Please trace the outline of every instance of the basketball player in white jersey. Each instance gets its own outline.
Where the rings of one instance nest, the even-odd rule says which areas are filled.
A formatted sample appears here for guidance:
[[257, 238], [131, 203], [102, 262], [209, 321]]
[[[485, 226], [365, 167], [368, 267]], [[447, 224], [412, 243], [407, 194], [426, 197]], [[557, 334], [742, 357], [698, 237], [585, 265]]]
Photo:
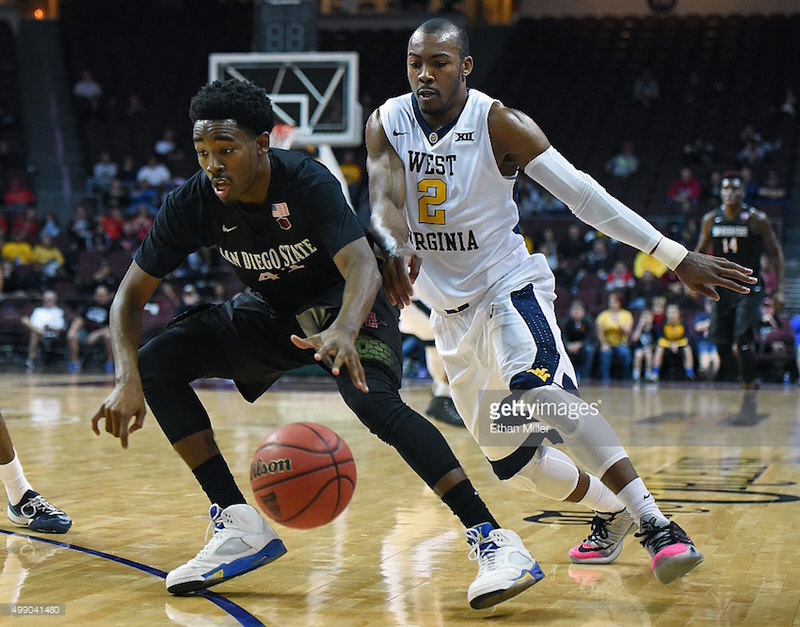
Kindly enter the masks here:
[[[519, 218], [511, 191], [520, 168], [567, 205], [577, 217], [609, 236], [653, 255], [672, 269], [691, 290], [718, 299], [714, 285], [747, 294], [751, 271], [730, 261], [687, 251], [683, 246], [662, 236], [654, 227], [610, 195], [594, 179], [574, 168], [549, 142], [534, 120], [467, 86], [467, 78], [473, 67], [465, 31], [447, 20], [433, 19], [421, 25], [408, 40], [407, 73], [412, 92], [389, 100], [371, 115], [366, 130], [372, 230], [386, 257], [383, 270], [385, 292], [397, 306], [408, 305], [413, 295], [430, 305], [437, 349], [444, 362], [456, 407], [500, 479], [551, 498], [581, 503], [596, 512], [590, 537], [570, 551], [570, 560], [581, 563], [610, 563], [618, 556], [626, 533], [638, 525], [638, 537], [651, 556], [651, 568], [660, 582], [669, 583], [698, 565], [703, 558], [682, 528], [666, 519], [638, 475], [611, 426], [600, 413], [542, 411], [578, 405], [575, 373], [562, 341], [554, 312], [554, 278], [542, 254], [528, 255], [522, 236], [513, 232]], [[493, 414], [481, 394], [493, 392], [519, 393], [537, 421], [556, 430], [575, 459], [589, 472], [580, 472], [571, 458], [525, 430], [526, 416], [516, 416], [518, 424]], [[516, 547], [504, 547], [499, 559], [512, 571]], [[475, 551], [493, 550], [491, 543], [477, 540]]]

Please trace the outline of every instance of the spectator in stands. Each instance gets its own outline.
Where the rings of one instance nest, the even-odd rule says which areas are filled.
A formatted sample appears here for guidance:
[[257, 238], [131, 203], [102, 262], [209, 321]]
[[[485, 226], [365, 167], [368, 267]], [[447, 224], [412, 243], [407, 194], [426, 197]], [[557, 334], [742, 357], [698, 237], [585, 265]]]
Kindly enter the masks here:
[[784, 316], [776, 314], [773, 298], [764, 298], [762, 305], [761, 321], [756, 343], [758, 358], [758, 372], [767, 375], [776, 374], [781, 378], [793, 369], [793, 363], [795, 359], [794, 333], [790, 322]]
[[158, 189], [167, 185], [171, 179], [172, 176], [167, 166], [160, 162], [157, 156], [151, 155], [148, 160], [147, 164], [141, 167], [138, 171], [136, 177], [137, 183], [146, 182], [150, 187]]
[[685, 211], [689, 208], [696, 205], [701, 195], [701, 186], [694, 176], [690, 168], [685, 167], [680, 170], [680, 176], [670, 186], [668, 192], [668, 200], [669, 204]]
[[704, 196], [706, 203], [709, 208], [715, 208], [721, 205], [721, 198], [720, 193], [722, 178], [722, 173], [718, 170], [713, 170], [709, 175], [708, 185], [703, 191]]
[[99, 192], [106, 193], [111, 188], [112, 182], [116, 179], [119, 169], [117, 163], [113, 161], [109, 151], [102, 151], [99, 160], [93, 165], [93, 174], [89, 187], [91, 193]]
[[653, 297], [650, 302], [651, 304], [650, 309], [653, 315], [655, 327], [660, 330], [665, 321], [665, 313], [667, 302], [666, 296], [661, 295]]
[[680, 358], [686, 379], [694, 380], [694, 371], [693, 356], [686, 329], [682, 321], [681, 312], [679, 306], [673, 303], [666, 306], [666, 319], [657, 342], [654, 355], [653, 380], [658, 380], [664, 361], [665, 352], [669, 350], [670, 354]]
[[631, 299], [627, 308], [632, 311], [640, 311], [648, 309], [653, 297], [663, 295], [665, 289], [662, 283], [649, 271], [645, 271], [641, 278], [637, 279], [634, 287], [631, 293]]
[[110, 186], [104, 191], [103, 198], [103, 205], [106, 207], [114, 206], [123, 207], [128, 207], [131, 203], [131, 191], [129, 186], [124, 183], [121, 179], [117, 177], [111, 181]]
[[118, 177], [126, 187], [130, 187], [136, 183], [138, 168], [135, 160], [133, 156], [127, 153], [123, 158], [119, 170]]
[[138, 209], [142, 205], [146, 206], [150, 215], [154, 217], [156, 214], [161, 202], [162, 195], [157, 188], [153, 187], [146, 181], [142, 180], [135, 185], [131, 191], [129, 198], [129, 213], [134, 214]]
[[[746, 166], [741, 168], [740, 173], [741, 182], [744, 186], [745, 193], [744, 200], [746, 203], [751, 204], [757, 200], [759, 186], [753, 177], [752, 169]], [[736, 176], [735, 172], [731, 173], [724, 176]]]
[[752, 167], [760, 165], [764, 158], [765, 154], [763, 148], [753, 140], [749, 139], [737, 154], [737, 161], [740, 165], [744, 165]]
[[653, 316], [651, 310], [645, 309], [641, 313], [634, 329], [631, 334], [630, 341], [633, 348], [633, 364], [632, 377], [635, 382], [641, 379], [643, 364], [645, 369], [644, 374], [645, 381], [653, 381], [653, 371], [652, 373], [656, 329], [653, 320]]
[[569, 225], [563, 238], [559, 243], [559, 252], [566, 257], [580, 259], [589, 250], [590, 246], [586, 239], [581, 225], [577, 222], [572, 221]]
[[74, 99], [79, 116], [84, 117], [90, 116], [96, 114], [99, 110], [104, 91], [100, 84], [95, 80], [90, 70], [83, 70], [80, 78], [73, 86], [73, 92]]
[[611, 271], [607, 276], [605, 282], [605, 287], [606, 291], [615, 291], [620, 293], [626, 301], [628, 299], [632, 289], [635, 285], [634, 277], [623, 260], [617, 260], [614, 265]]
[[135, 214], [124, 225], [125, 238], [131, 240], [132, 246], [128, 247], [122, 246], [127, 250], [133, 250], [139, 246], [141, 242], [150, 231], [153, 223], [153, 218], [150, 214], [148, 206], [141, 203], [137, 208]]
[[160, 158], [166, 160], [177, 150], [177, 146], [175, 138], [175, 132], [173, 128], [168, 127], [163, 130], [161, 138], [157, 140], [152, 151]]
[[660, 90], [659, 85], [655, 78], [647, 68], [634, 82], [633, 91], [633, 98], [645, 107], [649, 107], [651, 102], [660, 98]]
[[612, 361], [616, 358], [620, 367], [621, 379], [627, 379], [630, 375], [631, 355], [628, 343], [633, 327], [633, 316], [630, 311], [623, 308], [620, 294], [613, 292], [608, 297], [608, 308], [598, 315], [595, 324], [597, 337], [600, 345], [600, 358], [601, 378], [604, 383], [608, 383], [610, 379]]
[[24, 237], [24, 230], [12, 231], [9, 235], [10, 239], [4, 242], [0, 248], [0, 258], [5, 261], [9, 261], [15, 265], [21, 266], [30, 264], [32, 252], [32, 247]]
[[[13, 262], [3, 259], [0, 263], [0, 293], [5, 294], [11, 294], [17, 292], [21, 292], [25, 290], [27, 286], [26, 281], [21, 277], [17, 271], [17, 267]], [[3, 238], [0, 234], [0, 246], [3, 242]]]
[[0, 214], [0, 235], [4, 236], [8, 233], [9, 229], [8, 224], [3, 214], [1, 212]]
[[39, 236], [47, 236], [53, 239], [58, 238], [61, 233], [61, 228], [53, 212], [47, 212], [42, 220], [39, 232]]
[[81, 314], [75, 317], [69, 327], [67, 334], [67, 341], [70, 358], [67, 370], [71, 373], [76, 373], [81, 371], [80, 349], [90, 347], [102, 341], [104, 345], [106, 358], [105, 371], [109, 374], [113, 373], [113, 357], [109, 327], [110, 308], [112, 295], [105, 286], [101, 285], [95, 288], [93, 295], [93, 302], [86, 307]]
[[92, 237], [92, 222], [88, 215], [88, 211], [85, 205], [79, 204], [73, 209], [73, 213], [66, 231], [70, 241], [70, 247], [73, 252], [78, 252], [87, 249]]
[[125, 111], [125, 116], [132, 122], [138, 123], [139, 122], [146, 122], [147, 116], [147, 112], [141, 99], [137, 94], [130, 94]]
[[3, 204], [5, 204], [7, 209], [20, 209], [36, 204], [36, 197], [20, 176], [13, 176], [9, 178], [8, 187], [3, 196]]
[[[161, 138], [155, 144], [153, 150], [156, 155], [163, 161], [170, 163], [175, 168], [181, 169], [186, 161], [186, 156], [183, 150], [179, 149], [175, 131], [172, 127], [168, 127], [163, 130]], [[191, 173], [193, 173], [196, 165], [193, 161]], [[175, 170], [173, 169], [172, 174], [175, 175]]]
[[92, 233], [87, 245], [87, 250], [106, 254], [112, 251], [113, 247], [113, 243], [106, 231], [103, 221], [103, 216], [96, 216]]
[[55, 244], [52, 238], [47, 235], [42, 235], [39, 242], [32, 249], [30, 263], [43, 285], [48, 286], [58, 278], [65, 278], [65, 274], [64, 269], [65, 259], [62, 252]]
[[17, 215], [10, 229], [11, 234], [19, 233], [25, 240], [32, 244], [37, 240], [40, 228], [39, 218], [35, 207], [29, 207]]
[[23, 316], [21, 322], [29, 331], [29, 337], [28, 356], [26, 362], [27, 371], [33, 371], [34, 363], [40, 343], [50, 345], [59, 338], [66, 328], [65, 312], [57, 304], [57, 293], [52, 290], [48, 290], [43, 293], [43, 304], [35, 308], [30, 316]]
[[120, 277], [115, 277], [109, 261], [105, 258], [101, 258], [98, 267], [90, 277], [76, 277], [77, 287], [80, 294], [93, 294], [98, 287], [103, 286], [111, 293], [115, 292], [119, 284]]
[[614, 263], [614, 259], [609, 255], [607, 239], [597, 237], [592, 243], [590, 251], [584, 255], [581, 264], [581, 270], [586, 273], [594, 274], [604, 281], [613, 267]]
[[596, 348], [595, 344], [594, 325], [591, 317], [587, 315], [583, 301], [575, 300], [570, 304], [568, 317], [562, 321], [561, 326], [564, 343], [573, 365], [579, 382], [584, 382], [590, 379], [593, 365]]
[[541, 252], [542, 247], [547, 247], [550, 255], [557, 257], [559, 253], [559, 245], [555, 235], [555, 231], [550, 227], [545, 227], [541, 232], [541, 238], [537, 238], [535, 245], [535, 250]]
[[764, 296], [773, 296], [778, 286], [777, 274], [774, 265], [770, 256], [766, 254], [761, 254], [759, 262], [761, 279], [764, 287]]
[[702, 137], [698, 136], [691, 142], [684, 145], [683, 149], [684, 161], [687, 166], [696, 165], [701, 165], [709, 168], [713, 168], [715, 164], [715, 148], [712, 142], [707, 140]]
[[120, 207], [112, 207], [108, 213], [97, 216], [110, 243], [112, 250], [121, 248], [121, 242], [124, 230], [124, 219]]
[[625, 178], [632, 176], [638, 171], [639, 165], [639, 160], [635, 153], [634, 144], [630, 141], [625, 141], [622, 145], [622, 150], [606, 162], [605, 168], [607, 172], [616, 177]]
[[772, 168], [768, 172], [763, 184], [758, 187], [757, 196], [757, 201], [759, 208], [763, 209], [769, 207], [774, 207], [780, 210], [783, 216], [789, 207], [787, 199], [787, 191], [785, 187], [781, 182], [776, 171]]
[[698, 374], [707, 381], [711, 381], [715, 379], [720, 366], [720, 359], [717, 349], [710, 332], [711, 322], [711, 315], [713, 311], [714, 303], [710, 298], [704, 298], [704, 309], [695, 316], [694, 321], [693, 328], [695, 336], [695, 349], [697, 354], [698, 364]]

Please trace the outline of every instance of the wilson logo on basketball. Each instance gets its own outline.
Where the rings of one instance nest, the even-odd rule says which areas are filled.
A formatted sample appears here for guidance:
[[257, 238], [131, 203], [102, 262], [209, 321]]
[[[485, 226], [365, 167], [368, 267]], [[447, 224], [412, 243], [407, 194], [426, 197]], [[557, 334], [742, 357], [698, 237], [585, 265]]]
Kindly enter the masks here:
[[256, 479], [263, 476], [289, 472], [293, 471], [292, 466], [291, 459], [288, 458], [271, 461], [267, 464], [263, 460], [257, 459], [251, 466], [251, 480]]

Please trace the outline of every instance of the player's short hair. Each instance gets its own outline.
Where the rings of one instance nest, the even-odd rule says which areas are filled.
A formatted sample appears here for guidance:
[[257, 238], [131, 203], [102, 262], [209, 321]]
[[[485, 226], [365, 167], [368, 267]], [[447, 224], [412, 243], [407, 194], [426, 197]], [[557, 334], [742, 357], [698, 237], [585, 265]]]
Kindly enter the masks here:
[[271, 132], [275, 123], [275, 118], [271, 102], [266, 90], [247, 80], [228, 79], [224, 81], [214, 81], [202, 87], [190, 102], [189, 116], [193, 124], [198, 120], [213, 120], [232, 119], [255, 135], [265, 132]]
[[419, 32], [426, 35], [433, 34], [435, 35], [446, 32], [452, 32], [456, 45], [459, 50], [461, 61], [469, 55], [469, 40], [466, 31], [462, 28], [449, 20], [442, 18], [433, 18], [425, 22], [417, 28], [415, 32]]

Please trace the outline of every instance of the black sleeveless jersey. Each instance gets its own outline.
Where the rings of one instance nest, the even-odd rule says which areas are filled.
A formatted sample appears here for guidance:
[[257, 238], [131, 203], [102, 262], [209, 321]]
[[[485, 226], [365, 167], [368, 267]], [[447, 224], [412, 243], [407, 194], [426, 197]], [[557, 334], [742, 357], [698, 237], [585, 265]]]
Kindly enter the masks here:
[[760, 267], [760, 256], [765, 250], [762, 238], [754, 229], [751, 223], [753, 212], [751, 207], [745, 206], [733, 221], [726, 217], [723, 206], [719, 208], [713, 217], [711, 231], [711, 238], [713, 246], [713, 254], [752, 269], [757, 275]]
[[242, 282], [260, 294], [279, 312], [294, 313], [315, 306], [340, 306], [344, 281], [332, 259], [341, 248], [367, 234], [346, 202], [339, 183], [324, 166], [298, 152], [270, 149], [271, 179], [266, 203], [259, 208], [245, 207], [237, 203], [224, 203], [215, 195], [208, 177], [202, 170], [167, 195], [150, 231], [135, 255], [135, 262], [148, 274], [161, 279], [177, 267], [190, 253], [204, 246], [216, 247], [220, 255], [231, 264]]

